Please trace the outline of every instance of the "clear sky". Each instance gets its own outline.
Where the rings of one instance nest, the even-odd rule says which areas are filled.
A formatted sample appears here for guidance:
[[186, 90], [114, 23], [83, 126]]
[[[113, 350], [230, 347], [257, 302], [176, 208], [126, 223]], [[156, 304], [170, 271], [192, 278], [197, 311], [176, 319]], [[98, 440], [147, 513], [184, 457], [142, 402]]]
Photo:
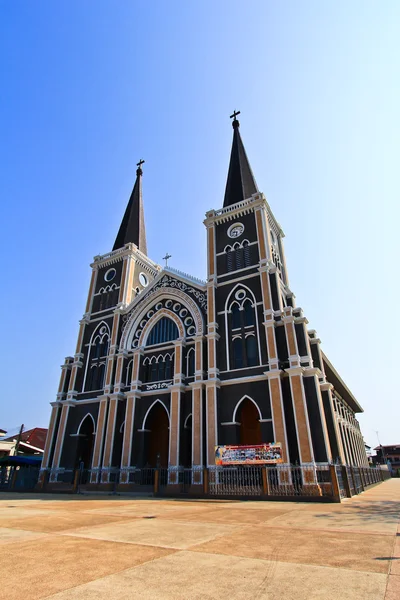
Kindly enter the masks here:
[[47, 425], [64, 357], [74, 353], [79, 319], [83, 316], [93, 255], [110, 251], [134, 182], [136, 162], [144, 157], [144, 196], [149, 256], [159, 262], [166, 251], [172, 254], [171, 266], [203, 278], [206, 274], [204, 212], [222, 206], [232, 133], [229, 117], [234, 108], [240, 110], [241, 132], [259, 188], [264, 192], [286, 235], [285, 246], [291, 288], [327, 354], [365, 410], [360, 419], [366, 443], [377, 446], [376, 429], [383, 443], [400, 443], [399, 360], [400, 329], [396, 306], [399, 295], [399, 264], [400, 46], [399, 41], [400, 5], [399, 1], [237, 1], [233, 0], [147, 1], [70, 0], [66, 2], [2, 0], [0, 4], [0, 168], [2, 285], [1, 302], [2, 326], [0, 427], [13, 430], [23, 422], [27, 427]]

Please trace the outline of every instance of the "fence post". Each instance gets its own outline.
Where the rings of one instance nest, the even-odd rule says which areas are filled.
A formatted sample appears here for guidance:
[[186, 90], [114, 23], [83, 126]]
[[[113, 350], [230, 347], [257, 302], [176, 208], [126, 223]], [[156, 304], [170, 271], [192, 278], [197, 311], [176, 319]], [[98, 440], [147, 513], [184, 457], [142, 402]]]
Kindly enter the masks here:
[[205, 467], [203, 473], [203, 491], [206, 496], [209, 492], [209, 472], [207, 467]]
[[384, 481], [383, 470], [380, 466], [381, 481], [383, 482]]
[[159, 492], [159, 478], [160, 470], [157, 468], [154, 473], [154, 493], [156, 496]]
[[262, 468], [262, 485], [263, 495], [269, 496], [268, 483], [268, 478], [267, 467], [265, 466], [263, 467]]
[[347, 469], [345, 465], [343, 465], [342, 468], [342, 476], [344, 485], [346, 492], [347, 497], [350, 498], [351, 498], [351, 492], [348, 478]]
[[341, 501], [340, 491], [336, 470], [336, 468], [334, 464], [330, 464], [329, 466], [331, 482], [332, 482], [333, 497], [335, 501], [340, 503]]
[[14, 469], [12, 477], [10, 489], [13, 490], [14, 490], [15, 485], [17, 477], [17, 472], [18, 474], [17, 467], [14, 467]]
[[77, 493], [78, 489], [79, 478], [80, 474], [80, 470], [79, 469], [75, 470], [75, 471], [73, 483], [73, 493]]
[[38, 489], [43, 492], [43, 491], [45, 491], [46, 482], [47, 484], [48, 473], [47, 469], [42, 471], [41, 475], [39, 475], [38, 485]]
[[358, 495], [357, 485], [354, 472], [354, 468], [351, 466], [350, 467], [350, 471], [353, 483], [353, 488], [356, 496], [357, 495]]
[[362, 467], [358, 467], [359, 471], [360, 479], [361, 483], [362, 491], [365, 491], [365, 487], [366, 488], [364, 476], [363, 469]]

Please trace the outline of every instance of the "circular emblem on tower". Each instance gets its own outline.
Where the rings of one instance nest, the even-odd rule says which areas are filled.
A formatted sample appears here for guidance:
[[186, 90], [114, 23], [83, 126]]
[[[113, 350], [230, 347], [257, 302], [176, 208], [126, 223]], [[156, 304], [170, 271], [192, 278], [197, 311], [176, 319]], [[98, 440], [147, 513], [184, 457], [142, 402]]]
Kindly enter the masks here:
[[229, 228], [227, 233], [230, 238], [236, 238], [242, 235], [244, 231], [244, 225], [240, 223], [233, 223]]

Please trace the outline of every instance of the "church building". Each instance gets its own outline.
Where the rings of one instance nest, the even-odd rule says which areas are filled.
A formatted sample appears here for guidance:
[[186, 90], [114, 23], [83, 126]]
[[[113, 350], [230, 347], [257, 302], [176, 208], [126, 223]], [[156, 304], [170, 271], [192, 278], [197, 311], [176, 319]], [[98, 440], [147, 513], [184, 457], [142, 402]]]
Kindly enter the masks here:
[[215, 465], [215, 446], [281, 443], [284, 464], [312, 465], [334, 463], [368, 467], [362, 434], [355, 415], [363, 410], [323, 351], [316, 331], [308, 328], [308, 322], [289, 285], [282, 230], [262, 192], [258, 188], [240, 135], [238, 113], [234, 113], [232, 146], [223, 206], [207, 212], [204, 222], [207, 241], [207, 278], [206, 282], [167, 266], [162, 267], [148, 256], [142, 192], [143, 160], [138, 163], [136, 181], [111, 252], [94, 257], [86, 308], [80, 325], [75, 354], [64, 361], [57, 396], [52, 408], [42, 467], [54, 482], [64, 472], [82, 466], [90, 471], [91, 483], [108, 483], [110, 473], [120, 470], [119, 484], [129, 484], [132, 471], [142, 467], [168, 467], [173, 484], [173, 473], [184, 467], [198, 472], [192, 483], [201, 483], [203, 468]]

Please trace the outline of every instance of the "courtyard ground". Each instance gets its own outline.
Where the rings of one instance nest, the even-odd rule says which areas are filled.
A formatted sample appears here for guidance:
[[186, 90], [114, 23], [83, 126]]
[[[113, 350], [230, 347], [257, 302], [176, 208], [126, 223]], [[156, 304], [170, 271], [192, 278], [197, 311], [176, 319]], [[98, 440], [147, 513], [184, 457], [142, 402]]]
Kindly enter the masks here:
[[400, 479], [393, 479], [376, 486], [360, 495], [339, 504], [296, 503], [290, 502], [172, 500], [118, 496], [35, 495], [0, 493], [1, 597], [10, 600], [51, 598], [57, 600], [161, 599], [166, 600], [218, 599], [241, 600], [400, 600]]

